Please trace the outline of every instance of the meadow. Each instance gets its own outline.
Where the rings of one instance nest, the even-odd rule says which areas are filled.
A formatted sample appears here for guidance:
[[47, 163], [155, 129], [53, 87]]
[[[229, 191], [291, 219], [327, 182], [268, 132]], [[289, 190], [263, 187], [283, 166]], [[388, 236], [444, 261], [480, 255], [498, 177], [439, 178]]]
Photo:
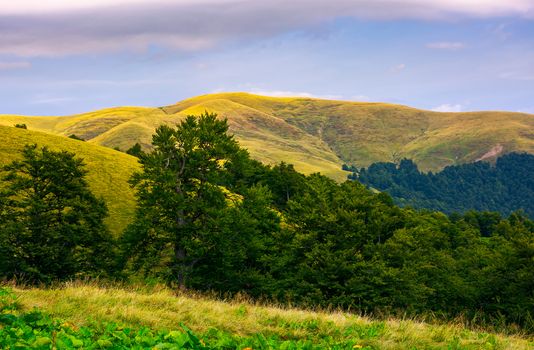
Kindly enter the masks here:
[[[412, 319], [398, 319], [376, 320], [370, 317], [338, 311], [311, 311], [252, 302], [243, 296], [224, 300], [199, 294], [180, 292], [160, 286], [143, 286], [135, 287], [105, 286], [94, 283], [71, 282], [48, 289], [12, 287], [16, 300], [12, 300], [4, 290], [3, 301], [16, 301], [14, 310], [4, 310], [4, 314], [19, 315], [19, 323], [12, 322], [13, 327], [23, 328], [10, 331], [5, 315], [1, 318], [0, 335], [11, 334], [11, 341], [17, 333], [21, 344], [26, 344], [27, 348], [51, 349], [54, 341], [57, 349], [88, 348], [137, 349], [376, 349], [531, 349], [534, 345], [533, 340], [519, 334], [507, 335], [469, 328], [460, 321], [446, 324], [426, 323]], [[13, 346], [6, 348], [13, 349], [22, 347]]]

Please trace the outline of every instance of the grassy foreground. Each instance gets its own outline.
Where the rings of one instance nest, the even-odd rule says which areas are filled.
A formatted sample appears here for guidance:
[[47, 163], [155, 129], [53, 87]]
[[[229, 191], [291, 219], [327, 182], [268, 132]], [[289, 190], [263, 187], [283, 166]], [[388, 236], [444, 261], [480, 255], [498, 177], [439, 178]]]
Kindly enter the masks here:
[[[215, 339], [219, 345], [211, 348], [232, 349], [254, 348], [315, 349], [327, 348], [346, 349], [354, 348], [375, 349], [534, 349], [533, 339], [472, 331], [459, 324], [436, 325], [407, 320], [394, 320], [378, 321], [352, 314], [337, 312], [331, 313], [306, 311], [253, 304], [246, 301], [233, 300], [224, 302], [192, 295], [175, 294], [170, 289], [162, 288], [149, 291], [145, 289], [133, 289], [107, 288], [83, 284], [69, 284], [56, 289], [14, 288], [21, 309], [28, 311], [36, 307], [76, 329], [83, 326], [96, 329], [103, 323], [119, 325], [133, 329], [148, 327], [153, 334], [160, 334], [162, 339], [168, 339], [173, 330], [181, 331], [180, 324], [184, 324], [208, 344]], [[260, 338], [268, 341], [262, 347]]]

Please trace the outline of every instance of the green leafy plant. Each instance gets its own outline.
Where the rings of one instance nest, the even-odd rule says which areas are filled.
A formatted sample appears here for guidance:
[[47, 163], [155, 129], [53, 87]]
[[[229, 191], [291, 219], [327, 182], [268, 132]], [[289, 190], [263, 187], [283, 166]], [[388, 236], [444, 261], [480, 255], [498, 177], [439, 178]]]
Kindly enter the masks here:
[[179, 330], [163, 331], [158, 331], [143, 327], [137, 329], [125, 328], [116, 323], [100, 323], [90, 327], [83, 327], [79, 328], [72, 324], [55, 319], [37, 309], [24, 313], [16, 313], [16, 297], [9, 289], [0, 288], [0, 349], [56, 349], [60, 350], [83, 349], [183, 349], [204, 350], [227, 349], [259, 349], [263, 350], [274, 349], [310, 350], [317, 349], [373, 349], [369, 346], [364, 347], [351, 340], [340, 342], [333, 342], [328, 337], [322, 342], [314, 344], [310, 341], [302, 340], [284, 340], [274, 336], [269, 337], [259, 334], [249, 337], [239, 337], [213, 328], [204, 335], [198, 335], [181, 322]]

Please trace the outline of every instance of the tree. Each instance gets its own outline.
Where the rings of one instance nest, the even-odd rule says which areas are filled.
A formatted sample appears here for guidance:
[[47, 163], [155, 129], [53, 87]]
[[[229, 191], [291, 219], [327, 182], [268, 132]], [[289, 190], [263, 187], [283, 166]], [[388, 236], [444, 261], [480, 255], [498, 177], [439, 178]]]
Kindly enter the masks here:
[[135, 143], [133, 146], [126, 151], [127, 154], [140, 158], [144, 153], [140, 144], [139, 143]]
[[85, 141], [84, 139], [74, 134], [72, 134], [68, 136], [69, 138], [80, 141]]
[[75, 157], [74, 153], [50, 151], [47, 147], [38, 149], [36, 145], [26, 145], [22, 153], [22, 160], [13, 162], [2, 169], [4, 173], [0, 192], [0, 276], [21, 278], [30, 282], [48, 282], [55, 279], [62, 280], [76, 276], [100, 274], [110, 266], [112, 239], [103, 222], [107, 212], [105, 203], [92, 194], [85, 179], [86, 171], [82, 160]]
[[278, 208], [285, 209], [288, 201], [289, 201], [294, 197], [302, 194], [305, 190], [306, 185], [305, 176], [294, 169], [293, 165], [282, 162], [274, 166], [271, 171], [266, 174], [265, 179], [265, 183], [268, 185], [272, 192], [274, 197], [274, 201]]
[[274, 242], [274, 235], [280, 231], [280, 220], [277, 212], [271, 209], [270, 205], [272, 201], [271, 194], [267, 187], [259, 185], [248, 188], [240, 200], [219, 211], [217, 216], [210, 227], [210, 234], [206, 236], [205, 246], [212, 249], [202, 249], [202, 259], [195, 267], [194, 274], [189, 277], [189, 286], [194, 288], [214, 290], [229, 293], [244, 292], [251, 296], [265, 296], [270, 290], [273, 283], [268, 273], [271, 269], [269, 255], [277, 255], [273, 252]]
[[[397, 165], [393, 163], [375, 163], [357, 173], [353, 173], [350, 177], [378, 190], [388, 192], [398, 205], [438, 210], [448, 213], [465, 213], [471, 210], [484, 211], [495, 211], [506, 217], [516, 210], [522, 209], [529, 217], [534, 218], [534, 178], [532, 174], [534, 170], [534, 155], [527, 154], [509, 153], [498, 158], [495, 165], [485, 162], [479, 162], [448, 166], [436, 173], [426, 173], [419, 171], [414, 161], [404, 159]], [[482, 225], [488, 224], [500, 218], [491, 218], [494, 214], [480, 214], [479, 220]], [[489, 228], [481, 226], [485, 231]]]
[[216, 235], [224, 231], [221, 227], [221, 214], [230, 206], [239, 204], [241, 200], [240, 196], [227, 190], [222, 184], [228, 177], [228, 169], [235, 155], [243, 154], [233, 136], [227, 135], [228, 125], [226, 120], [218, 120], [215, 114], [205, 113], [198, 117], [188, 116], [175, 128], [165, 125], [160, 126], [153, 137], [153, 151], [140, 159], [142, 171], [134, 175], [131, 182], [137, 189], [138, 207], [136, 219], [125, 235], [125, 249], [132, 254], [134, 268], [140, 268], [145, 264], [152, 272], [157, 271], [184, 288], [194, 267], [217, 246]]
[[319, 174], [312, 174], [306, 178], [306, 186], [304, 192], [288, 201], [284, 220], [291, 234], [280, 243], [286, 246], [278, 260], [286, 261], [286, 266], [278, 267], [277, 271], [273, 271], [274, 276], [283, 283], [283, 292], [288, 294], [293, 302], [312, 305], [352, 307], [357, 306], [366, 312], [383, 301], [370, 294], [383, 293], [383, 286], [376, 282], [380, 278], [380, 267], [372, 258], [376, 246], [389, 239], [393, 231], [403, 225], [403, 212], [392, 205], [389, 197], [375, 194], [356, 182], [346, 182], [340, 185], [333, 180]]

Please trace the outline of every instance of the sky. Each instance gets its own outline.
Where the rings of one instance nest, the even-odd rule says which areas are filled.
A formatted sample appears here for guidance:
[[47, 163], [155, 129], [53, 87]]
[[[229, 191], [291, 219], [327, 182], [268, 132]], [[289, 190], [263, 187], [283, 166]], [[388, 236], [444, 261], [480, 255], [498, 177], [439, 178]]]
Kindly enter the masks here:
[[198, 95], [217, 92], [242, 91], [275, 96], [302, 96], [357, 101], [388, 102], [441, 111], [505, 110], [534, 113], [534, 0], [45, 0], [0, 0], [0, 114], [67, 115], [115, 106], [164, 106]]

